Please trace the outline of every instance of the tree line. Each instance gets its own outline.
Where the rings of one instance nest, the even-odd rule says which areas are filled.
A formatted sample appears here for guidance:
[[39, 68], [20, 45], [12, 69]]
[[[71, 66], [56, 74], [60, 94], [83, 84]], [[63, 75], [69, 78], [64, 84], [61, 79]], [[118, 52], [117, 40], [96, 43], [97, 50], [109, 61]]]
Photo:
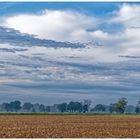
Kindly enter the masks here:
[[[26, 102], [22, 104], [20, 101], [16, 100], [9, 103], [6, 102], [1, 104], [0, 107], [0, 111], [3, 112], [76, 112], [80, 113], [93, 112], [104, 112], [124, 114], [125, 113], [128, 102], [126, 98], [119, 98], [117, 102], [109, 105], [99, 104], [98, 104], [93, 107], [91, 107], [91, 100], [87, 99], [82, 102], [74, 101], [70, 101], [69, 103], [65, 103], [55, 104], [51, 106], [47, 106], [43, 104], [33, 104], [29, 102]], [[134, 106], [130, 106], [131, 108], [133, 107], [134, 112], [138, 114], [140, 113], [140, 102], [139, 100], [137, 104], [134, 108]]]

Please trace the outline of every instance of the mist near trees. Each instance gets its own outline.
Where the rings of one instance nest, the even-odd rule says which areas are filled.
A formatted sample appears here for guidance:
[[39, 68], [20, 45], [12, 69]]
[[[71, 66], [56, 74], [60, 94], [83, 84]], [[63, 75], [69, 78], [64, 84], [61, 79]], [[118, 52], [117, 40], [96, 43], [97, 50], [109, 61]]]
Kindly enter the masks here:
[[0, 105], [0, 112], [63, 112], [61, 113], [67, 112], [76, 113], [74, 112], [81, 113], [93, 112], [100, 113], [104, 112], [108, 113], [117, 114], [132, 113], [139, 114], [140, 112], [140, 102], [139, 100], [136, 104], [136, 106], [128, 105], [128, 102], [126, 98], [121, 98], [115, 103], [111, 103], [110, 105], [98, 104], [93, 107], [91, 106], [92, 104], [91, 100], [87, 99], [86, 99], [82, 102], [75, 101], [71, 101], [68, 103], [64, 102], [59, 104], [55, 104], [50, 106], [42, 104], [37, 104], [39, 103], [33, 104], [29, 102], [26, 102], [22, 104], [20, 101], [16, 100], [9, 103], [5, 102], [1, 104]]

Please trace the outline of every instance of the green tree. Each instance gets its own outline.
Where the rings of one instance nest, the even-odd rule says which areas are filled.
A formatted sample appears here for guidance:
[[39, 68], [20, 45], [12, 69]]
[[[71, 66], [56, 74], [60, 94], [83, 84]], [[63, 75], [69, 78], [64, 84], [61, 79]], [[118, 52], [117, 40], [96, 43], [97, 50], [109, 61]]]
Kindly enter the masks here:
[[105, 105], [99, 104], [98, 104], [94, 107], [94, 111], [100, 112], [104, 112], [105, 110]]
[[10, 110], [10, 104], [8, 103], [3, 103], [2, 106], [3, 110], [9, 112]]
[[15, 112], [16, 112], [21, 109], [21, 102], [16, 100], [15, 102], [14, 100], [14, 106]]
[[39, 104], [39, 111], [41, 112], [45, 112], [45, 107], [42, 103], [40, 106]]
[[88, 112], [89, 108], [88, 110], [88, 105], [84, 104], [86, 105], [83, 105], [83, 110], [84, 114], [86, 112]]
[[85, 107], [83, 108], [87, 109], [86, 108], [88, 109], [84, 111], [88, 112], [89, 111], [91, 103], [92, 103], [90, 99], [84, 99], [83, 107], [84, 105]]
[[22, 107], [24, 111], [25, 110], [30, 111], [33, 109], [33, 104], [32, 104], [28, 102], [24, 103]]
[[67, 110], [67, 103], [62, 103], [58, 105], [58, 110], [61, 112], [66, 112]]
[[71, 112], [82, 112], [83, 108], [82, 103], [80, 102], [75, 102], [71, 101], [67, 106], [67, 110]]
[[109, 112], [111, 113], [116, 112], [116, 108], [115, 110], [116, 106], [116, 104], [114, 103], [115, 104], [110, 104], [109, 107]]
[[140, 100], [139, 100], [135, 110], [135, 111], [138, 115], [140, 112]]
[[140, 107], [138, 106], [137, 105], [135, 110], [136, 114], [139, 114], [140, 112]]
[[10, 111], [13, 111], [11, 112], [15, 111], [16, 112], [21, 109], [21, 102], [17, 100], [13, 102], [10, 102]]
[[10, 104], [10, 111], [13, 112], [14, 110], [14, 102], [10, 102], [9, 106]]
[[68, 105], [67, 109], [69, 110], [67, 111], [74, 112], [75, 110], [75, 104], [72, 100]]
[[123, 114], [127, 105], [128, 102], [126, 98], [120, 98], [116, 104], [115, 105], [115, 110], [118, 114], [119, 113]]
[[75, 111], [80, 112], [82, 112], [83, 108], [82, 103], [78, 102], [75, 102]]
[[45, 110], [46, 112], [50, 112], [50, 106], [46, 106]]

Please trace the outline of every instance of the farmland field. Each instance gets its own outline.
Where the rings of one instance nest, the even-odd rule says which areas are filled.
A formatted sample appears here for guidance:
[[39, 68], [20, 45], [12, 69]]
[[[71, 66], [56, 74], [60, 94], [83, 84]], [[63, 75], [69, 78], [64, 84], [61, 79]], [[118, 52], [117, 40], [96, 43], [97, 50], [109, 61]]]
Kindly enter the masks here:
[[123, 138], [134, 138], [139, 137], [140, 139], [140, 116], [134, 115], [102, 115], [0, 115], [0, 138], [105, 138], [109, 137], [111, 138], [116, 137]]

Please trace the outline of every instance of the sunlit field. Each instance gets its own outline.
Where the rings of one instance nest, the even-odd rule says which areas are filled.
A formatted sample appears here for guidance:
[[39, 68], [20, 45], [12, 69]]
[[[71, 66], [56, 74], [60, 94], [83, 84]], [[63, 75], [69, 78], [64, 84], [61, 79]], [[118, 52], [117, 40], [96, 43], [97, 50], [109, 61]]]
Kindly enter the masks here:
[[136, 115], [0, 115], [0, 137], [3, 138], [109, 138], [107, 137], [114, 138], [133, 138], [140, 137], [140, 116]]

